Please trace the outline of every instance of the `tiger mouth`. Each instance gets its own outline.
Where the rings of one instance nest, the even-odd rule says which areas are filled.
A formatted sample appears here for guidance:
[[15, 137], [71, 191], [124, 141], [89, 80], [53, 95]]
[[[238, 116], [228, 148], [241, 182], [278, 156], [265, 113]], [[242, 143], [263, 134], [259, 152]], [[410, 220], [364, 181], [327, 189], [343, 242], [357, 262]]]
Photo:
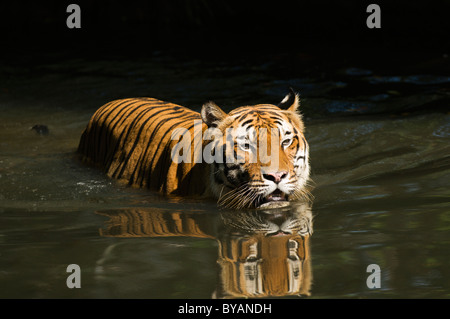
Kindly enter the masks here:
[[285, 206], [288, 202], [288, 195], [281, 191], [281, 190], [278, 189], [276, 190], [265, 197], [263, 199], [258, 208], [276, 207]]

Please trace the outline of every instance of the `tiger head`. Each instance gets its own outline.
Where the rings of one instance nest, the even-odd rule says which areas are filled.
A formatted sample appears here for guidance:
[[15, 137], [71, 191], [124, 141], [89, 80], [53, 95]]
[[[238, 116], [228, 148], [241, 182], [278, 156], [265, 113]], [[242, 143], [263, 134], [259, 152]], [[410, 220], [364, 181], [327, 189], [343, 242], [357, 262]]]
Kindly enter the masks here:
[[269, 104], [260, 104], [252, 106], [244, 106], [233, 110], [227, 114], [213, 102], [206, 103], [201, 110], [202, 119], [211, 133], [210, 139], [214, 142], [210, 150], [215, 160], [210, 163], [210, 181], [212, 194], [218, 198], [219, 205], [228, 208], [259, 208], [284, 205], [290, 201], [295, 200], [308, 195], [307, 186], [310, 171], [308, 145], [304, 136], [304, 125], [301, 116], [298, 112], [299, 104], [299, 96], [292, 91], [277, 106]]

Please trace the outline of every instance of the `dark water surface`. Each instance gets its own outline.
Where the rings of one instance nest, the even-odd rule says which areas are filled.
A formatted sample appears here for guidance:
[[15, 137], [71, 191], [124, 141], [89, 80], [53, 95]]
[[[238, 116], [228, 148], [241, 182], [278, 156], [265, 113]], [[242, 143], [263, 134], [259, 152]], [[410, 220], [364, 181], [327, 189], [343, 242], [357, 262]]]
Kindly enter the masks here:
[[[439, 56], [400, 73], [382, 71], [350, 64], [333, 68], [327, 74], [311, 67], [299, 76], [283, 69], [286, 56], [275, 56], [270, 59], [255, 59], [254, 63], [231, 63], [169, 57], [161, 52], [150, 52], [146, 59], [124, 60], [117, 58], [93, 59], [62, 59], [48, 54], [38, 63], [0, 64], [0, 298], [187, 298], [293, 296], [301, 295], [313, 298], [450, 298], [450, 108], [450, 74], [430, 72], [449, 58]], [[147, 96], [166, 100], [199, 110], [203, 102], [213, 100], [225, 109], [247, 104], [280, 102], [290, 85], [301, 93], [311, 157], [314, 199], [311, 205], [296, 205], [283, 212], [241, 214], [219, 211], [214, 203], [178, 198], [165, 198], [144, 190], [125, 188], [96, 170], [79, 165], [74, 156], [81, 133], [94, 111], [104, 103], [117, 98]], [[66, 284], [68, 264], [78, 264], [81, 269], [81, 289], [69, 289]], [[381, 289], [368, 289], [366, 267], [375, 263], [381, 268]], [[29, 129], [38, 124], [48, 126], [48, 135]], [[276, 232], [283, 227], [287, 229], [283, 236]], [[313, 57], [303, 56], [298, 61], [308, 61]]]

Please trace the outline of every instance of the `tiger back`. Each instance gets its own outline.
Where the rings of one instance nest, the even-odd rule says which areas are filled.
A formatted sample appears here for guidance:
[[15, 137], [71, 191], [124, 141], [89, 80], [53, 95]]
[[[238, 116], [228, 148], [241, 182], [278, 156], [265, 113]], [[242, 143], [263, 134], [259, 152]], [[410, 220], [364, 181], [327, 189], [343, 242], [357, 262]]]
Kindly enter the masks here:
[[[157, 190], [165, 194], [177, 194], [184, 195], [203, 194], [206, 189], [206, 182], [202, 180], [207, 168], [203, 163], [185, 162], [177, 163], [171, 160], [171, 151], [178, 141], [172, 139], [172, 133], [175, 129], [184, 128], [194, 135], [194, 120], [201, 120], [200, 114], [185, 107], [151, 98], [131, 98], [113, 101], [104, 105], [93, 115], [81, 137], [78, 149], [82, 161], [103, 168], [108, 176], [134, 187], [144, 187]], [[194, 139], [192, 139], [191, 150], [195, 150]], [[206, 129], [206, 125], [202, 125], [202, 129], [199, 133]]]

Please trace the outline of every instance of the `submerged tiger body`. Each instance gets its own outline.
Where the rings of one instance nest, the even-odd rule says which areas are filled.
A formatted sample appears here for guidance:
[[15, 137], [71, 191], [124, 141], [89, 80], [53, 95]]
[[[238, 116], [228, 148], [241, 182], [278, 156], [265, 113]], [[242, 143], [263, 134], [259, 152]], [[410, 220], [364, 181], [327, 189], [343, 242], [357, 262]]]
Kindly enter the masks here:
[[[298, 113], [299, 97], [292, 91], [278, 106], [267, 104], [240, 107], [227, 114], [212, 102], [206, 103], [199, 113], [182, 106], [150, 98], [138, 98], [118, 100], [106, 104], [95, 112], [82, 135], [78, 149], [83, 161], [99, 166], [105, 170], [108, 176], [122, 181], [131, 186], [151, 188], [165, 194], [190, 195], [200, 195], [217, 198], [221, 206], [233, 208], [255, 207], [274, 202], [284, 202], [297, 199], [308, 193], [306, 187], [309, 177], [308, 146], [303, 134], [304, 129], [301, 117]], [[268, 142], [264, 152], [258, 152], [257, 148], [261, 145], [261, 138]], [[176, 160], [173, 156], [182, 154], [186, 160]], [[209, 155], [214, 161], [202, 159], [202, 155]], [[229, 161], [229, 154], [233, 154], [233, 161]]]
[[82, 135], [78, 149], [83, 161], [97, 165], [104, 169], [109, 177], [114, 178], [136, 187], [145, 187], [157, 190], [165, 194], [191, 195], [204, 193], [206, 189], [206, 184], [198, 181], [198, 175], [194, 177], [195, 173], [202, 174], [207, 167], [201, 163], [177, 163], [171, 160], [171, 150], [178, 142], [171, 139], [171, 134], [174, 129], [182, 127], [193, 130], [193, 121], [202, 119], [200, 114], [184, 107], [150, 98], [133, 98], [114, 101], [106, 104], [96, 111]]

